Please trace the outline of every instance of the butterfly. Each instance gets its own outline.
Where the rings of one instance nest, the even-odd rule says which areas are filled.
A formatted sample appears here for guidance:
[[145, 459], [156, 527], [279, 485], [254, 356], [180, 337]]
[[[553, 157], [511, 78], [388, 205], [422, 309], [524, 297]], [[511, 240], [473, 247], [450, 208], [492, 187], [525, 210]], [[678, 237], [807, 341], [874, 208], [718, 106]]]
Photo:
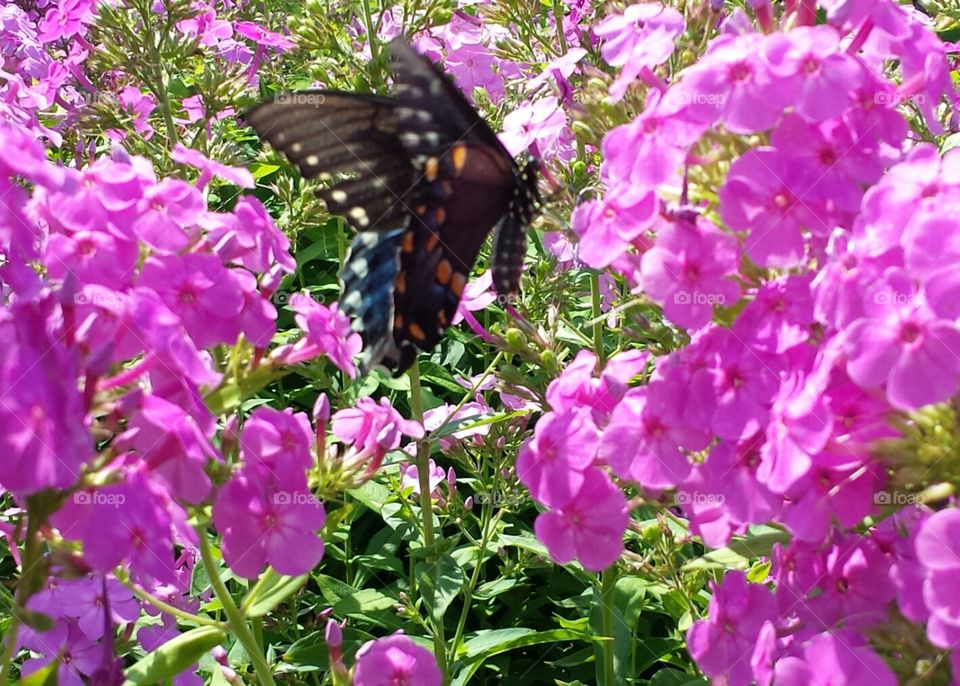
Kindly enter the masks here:
[[298, 167], [303, 177], [333, 182], [318, 192], [331, 214], [340, 215], [358, 232], [351, 245], [341, 275], [340, 307], [365, 342], [360, 365], [362, 373], [378, 363], [398, 375], [410, 367], [419, 352], [433, 350], [454, 317], [469, 275], [489, 232], [494, 229], [492, 265], [494, 287], [503, 297], [518, 294], [526, 247], [526, 230], [540, 204], [537, 161], [531, 157], [520, 167], [455, 85], [438, 67], [399, 37], [389, 44], [394, 83], [391, 97], [326, 89], [282, 93], [244, 113], [243, 120]]

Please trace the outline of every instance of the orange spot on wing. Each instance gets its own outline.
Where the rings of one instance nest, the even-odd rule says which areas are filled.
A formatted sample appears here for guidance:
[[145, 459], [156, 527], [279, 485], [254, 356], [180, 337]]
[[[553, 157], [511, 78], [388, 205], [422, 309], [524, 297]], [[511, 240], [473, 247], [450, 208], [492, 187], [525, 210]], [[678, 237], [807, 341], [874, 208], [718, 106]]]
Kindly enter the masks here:
[[455, 173], [459, 174], [467, 161], [468, 151], [466, 146], [462, 144], [458, 144], [453, 147], [450, 152], [452, 162], [453, 162]]
[[402, 251], [405, 253], [411, 253], [414, 248], [414, 235], [413, 231], [408, 231], [404, 234], [402, 246]]
[[449, 261], [445, 259], [441, 259], [438, 264], [436, 271], [436, 279], [440, 284], [445, 285], [450, 282], [452, 275], [452, 267]]
[[408, 328], [409, 332], [412, 337], [418, 341], [423, 341], [426, 337], [425, 333], [419, 325], [415, 323], [411, 323]]
[[459, 298], [461, 295], [466, 282], [466, 277], [460, 273], [454, 273], [451, 278], [450, 284], [450, 288], [455, 295]]
[[431, 157], [426, 160], [424, 167], [424, 175], [427, 181], [431, 182], [435, 180], [438, 174], [439, 164], [436, 157]]

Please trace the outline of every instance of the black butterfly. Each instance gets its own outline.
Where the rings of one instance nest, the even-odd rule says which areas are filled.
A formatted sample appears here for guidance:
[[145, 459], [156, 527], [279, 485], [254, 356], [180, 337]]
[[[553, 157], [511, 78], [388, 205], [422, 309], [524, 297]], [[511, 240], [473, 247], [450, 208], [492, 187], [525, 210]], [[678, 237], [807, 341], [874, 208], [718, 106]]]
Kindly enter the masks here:
[[318, 192], [332, 214], [342, 215], [359, 233], [352, 243], [342, 274], [341, 309], [353, 318], [353, 326], [365, 339], [361, 370], [379, 362], [400, 374], [411, 365], [418, 351], [432, 351], [454, 315], [464, 287], [488, 232], [496, 225], [493, 252], [493, 278], [498, 294], [517, 294], [526, 248], [526, 229], [540, 200], [537, 188], [538, 163], [533, 158], [521, 169], [456, 87], [437, 67], [398, 37], [390, 45], [396, 92], [392, 97], [320, 89], [282, 94], [253, 108], [242, 117], [265, 139], [287, 156], [306, 178], [337, 179], [333, 185]]

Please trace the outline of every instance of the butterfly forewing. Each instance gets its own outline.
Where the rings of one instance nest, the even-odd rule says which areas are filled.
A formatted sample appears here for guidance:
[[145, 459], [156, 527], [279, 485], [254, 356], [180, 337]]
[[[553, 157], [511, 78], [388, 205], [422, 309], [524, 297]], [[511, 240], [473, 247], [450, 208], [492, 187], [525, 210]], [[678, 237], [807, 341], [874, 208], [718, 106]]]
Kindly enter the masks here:
[[341, 305], [365, 340], [362, 368], [380, 362], [400, 373], [410, 366], [419, 350], [431, 351], [452, 320], [473, 265], [492, 226], [498, 225], [494, 259], [496, 284], [516, 293], [522, 268], [526, 228], [532, 209], [528, 188], [520, 186], [520, 172], [510, 155], [452, 82], [440, 70], [401, 39], [392, 41], [395, 98], [330, 91], [309, 91], [282, 96], [255, 108], [243, 118], [265, 139], [285, 153], [307, 178], [332, 179], [333, 184], [319, 191], [331, 213], [343, 215], [360, 233], [354, 241], [343, 271]]

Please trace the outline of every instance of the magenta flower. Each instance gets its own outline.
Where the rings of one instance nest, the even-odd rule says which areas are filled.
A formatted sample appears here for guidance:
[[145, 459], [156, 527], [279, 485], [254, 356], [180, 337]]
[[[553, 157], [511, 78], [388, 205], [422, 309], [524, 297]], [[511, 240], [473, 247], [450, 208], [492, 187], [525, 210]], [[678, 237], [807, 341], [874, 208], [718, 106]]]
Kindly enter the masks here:
[[595, 27], [594, 32], [604, 42], [601, 48], [601, 55], [609, 65], [622, 68], [620, 73], [609, 89], [610, 98], [615, 102], [622, 98], [630, 84], [645, 70], [650, 70], [666, 61], [674, 51], [674, 40], [686, 30], [683, 16], [675, 10], [657, 3], [641, 4], [628, 5], [622, 15], [609, 15]]
[[255, 409], [244, 423], [241, 438], [241, 444], [244, 461], [250, 464], [261, 465], [271, 470], [277, 470], [282, 463], [290, 463], [303, 470], [309, 469], [313, 464], [311, 451], [315, 438], [308, 416], [302, 412], [294, 413], [291, 408], [279, 411], [270, 407], [262, 406]]
[[39, 27], [38, 39], [44, 43], [51, 43], [64, 38], [68, 39], [86, 32], [86, 26], [92, 23], [95, 18], [95, 3], [90, 0], [59, 0], [56, 6], [47, 11]]
[[399, 447], [402, 435], [414, 438], [422, 438], [424, 434], [423, 427], [417, 422], [404, 419], [390, 404], [388, 398], [381, 398], [379, 403], [368, 397], [358, 399], [356, 407], [340, 410], [332, 415], [332, 431], [339, 440], [351, 446], [344, 458], [344, 465], [349, 468], [358, 468], [363, 466], [366, 474], [371, 475], [378, 469], [386, 453]]
[[481, 88], [487, 92], [492, 102], [497, 103], [503, 98], [504, 94], [503, 78], [493, 70], [497, 60], [483, 44], [465, 43], [461, 47], [448, 51], [444, 64], [445, 69], [453, 76], [457, 84], [468, 98], [472, 100], [473, 88]]
[[251, 173], [245, 167], [233, 167], [211, 160], [198, 151], [184, 146], [178, 143], [174, 147], [171, 154], [172, 160], [199, 169], [201, 174], [196, 183], [196, 187], [202, 190], [212, 177], [218, 177], [228, 181], [242, 188], [254, 188], [256, 183]]
[[[420, 488], [418, 467], [414, 464], [408, 464], [401, 467], [401, 490], [412, 489], [412, 493], [418, 497], [420, 494]], [[446, 479], [446, 473], [443, 468], [437, 465], [432, 458], [429, 461], [429, 484], [430, 494], [435, 500], [438, 496], [437, 490], [442, 482]]]
[[131, 416], [129, 429], [122, 437], [125, 443], [135, 449], [150, 468], [168, 483], [172, 495], [190, 503], [200, 503], [209, 494], [212, 484], [205, 471], [208, 461], [219, 457], [208, 437], [192, 416], [178, 405], [156, 395], [145, 395], [140, 409]]
[[294, 294], [290, 300], [290, 306], [296, 313], [295, 320], [306, 335], [294, 345], [281, 346], [274, 351], [273, 357], [282, 364], [296, 364], [325, 354], [335, 366], [352, 378], [356, 376], [356, 369], [353, 359], [362, 349], [362, 341], [360, 335], [352, 331], [349, 319], [339, 311], [338, 304], [334, 303], [328, 307], [317, 302], [304, 294]]
[[[104, 636], [105, 616], [104, 578], [97, 576], [72, 581], [65, 581], [60, 583], [57, 596], [60, 616], [76, 618], [78, 626], [88, 638], [95, 639]], [[111, 615], [110, 620], [114, 623], [134, 623], [140, 615], [140, 605], [129, 589], [112, 576], [106, 579], [106, 593]]]
[[121, 484], [100, 489], [93, 494], [78, 493], [74, 498], [75, 509], [83, 510], [83, 515], [87, 518], [82, 530], [84, 557], [94, 568], [104, 573], [109, 572], [122, 563], [129, 567], [140, 579], [173, 583], [175, 578], [172, 531], [174, 505], [164, 489], [142, 472], [128, 472]]
[[572, 156], [571, 137], [567, 128], [567, 117], [556, 97], [548, 96], [527, 105], [523, 105], [507, 114], [503, 122], [503, 131], [500, 135], [500, 140], [512, 155], [517, 155], [528, 150], [536, 151], [541, 158], [548, 158], [559, 153], [562, 159], [567, 159]]
[[354, 678], [354, 686], [398, 686], [404, 684], [411, 686], [441, 686], [443, 676], [432, 653], [401, 633], [395, 635], [367, 642], [357, 651]]
[[605, 472], [596, 468], [591, 468], [584, 472], [582, 485], [573, 499], [560, 509], [550, 510], [539, 515], [535, 521], [534, 526], [537, 537], [547, 548], [553, 560], [559, 564], [566, 564], [576, 559], [590, 571], [601, 571], [616, 561], [623, 552], [623, 536], [629, 520], [629, 514], [626, 500], [621, 490], [609, 480]]
[[216, 216], [224, 222], [211, 228], [206, 238], [207, 242], [225, 263], [237, 264], [255, 272], [266, 272], [278, 264], [283, 272], [294, 273], [297, 264], [290, 254], [290, 246], [288, 238], [278, 229], [262, 204], [255, 198], [244, 196], [237, 203], [232, 214]]
[[703, 220], [699, 226], [686, 221], [664, 222], [658, 230], [654, 246], [643, 255], [641, 266], [644, 291], [664, 307], [664, 314], [677, 325], [690, 329], [700, 328], [711, 321], [714, 306], [731, 308], [739, 298], [739, 289], [735, 283], [725, 277], [736, 271], [739, 260], [739, 252], [733, 239]]
[[884, 279], [869, 290], [864, 301], [866, 316], [853, 322], [844, 332], [847, 348], [847, 371], [851, 379], [863, 388], [877, 388], [885, 385], [887, 398], [895, 407], [907, 410], [942, 401], [956, 393], [960, 371], [960, 336], [953, 321], [941, 318], [936, 314], [940, 301], [931, 301], [916, 289], [901, 269], [891, 268], [884, 273]]
[[810, 121], [819, 122], [841, 115], [853, 102], [854, 94], [865, 78], [863, 64], [839, 47], [840, 35], [834, 27], [823, 25], [813, 27], [801, 26], [787, 33], [772, 33], [764, 42], [762, 53], [770, 71], [778, 80], [778, 87], [792, 89], [792, 104], [799, 115]]
[[746, 246], [749, 257], [759, 265], [783, 268], [798, 265], [804, 254], [803, 230], [808, 230], [816, 234], [827, 235], [832, 228], [820, 206], [820, 198], [824, 188], [808, 166], [801, 161], [789, 158], [771, 148], [755, 148], [738, 158], [731, 167], [724, 185], [720, 192], [721, 214], [726, 225], [735, 230], [748, 231]]
[[763, 284], [756, 292], [753, 300], [743, 309], [733, 328], [734, 333], [749, 346], [756, 350], [779, 355], [809, 339], [813, 325], [813, 303], [810, 290], [811, 279], [808, 275], [790, 276]]
[[99, 284], [112, 289], [123, 290], [130, 286], [136, 269], [139, 256], [138, 247], [134, 241], [125, 240], [105, 231], [78, 231], [72, 234], [52, 234], [49, 239], [44, 259], [50, 279], [64, 280], [68, 275], [75, 277], [82, 284]]
[[484, 309], [497, 300], [497, 295], [492, 289], [492, 270], [487, 270], [477, 278], [473, 279], [464, 287], [460, 303], [450, 325], [458, 324], [470, 316], [470, 312], [479, 311]]
[[537, 422], [533, 437], [522, 446], [517, 457], [516, 468], [519, 480], [525, 485], [536, 500], [550, 507], [563, 507], [573, 500], [582, 487], [586, 472], [595, 461], [599, 444], [599, 433], [587, 408], [578, 408], [562, 413], [547, 413]]
[[82, 397], [77, 387], [79, 372], [75, 356], [68, 348], [57, 323], [63, 315], [51, 296], [35, 302], [20, 300], [0, 311], [0, 390], [0, 447], [4, 456], [0, 463], [0, 486], [18, 495], [25, 495], [48, 488], [65, 488], [78, 481], [83, 465], [92, 457], [93, 443]]
[[132, 119], [134, 130], [148, 140], [152, 137], [154, 131], [149, 121], [149, 116], [157, 107], [156, 98], [150, 93], [143, 93], [135, 86], [127, 86], [118, 93], [117, 100], [120, 105]]
[[741, 35], [724, 35], [713, 40], [707, 53], [696, 63], [684, 71], [680, 81], [665, 94], [662, 105], [665, 112], [683, 112], [688, 119], [708, 125], [719, 119], [733, 133], [751, 133], [770, 129], [781, 116], [784, 108], [793, 101], [793, 93], [789, 84], [783, 85], [771, 71], [761, 55], [766, 38], [754, 32]]
[[710, 584], [713, 591], [708, 608], [709, 619], [696, 621], [687, 633], [687, 646], [690, 654], [704, 673], [713, 678], [722, 679], [730, 686], [748, 686], [753, 680], [751, 664], [751, 654], [764, 623], [769, 620], [776, 620], [778, 615], [775, 598], [766, 587], [748, 582], [744, 573], [736, 570], [727, 573], [719, 585], [714, 582]]
[[27, 627], [23, 629], [22, 642], [23, 646], [43, 656], [26, 660], [21, 668], [21, 673], [25, 677], [47, 665], [53, 660], [59, 662], [56, 672], [57, 684], [61, 686], [83, 686], [89, 682], [85, 679], [94, 674], [101, 662], [104, 652], [102, 646], [81, 631], [74, 621], [58, 621], [50, 631], [41, 632]]
[[178, 252], [189, 244], [195, 236], [195, 227], [207, 208], [202, 195], [198, 189], [184, 181], [173, 179], [165, 179], [153, 187], [147, 189], [136, 207], [140, 215], [132, 227], [138, 238], [151, 247], [161, 252]]
[[690, 473], [691, 465], [682, 449], [701, 450], [709, 445], [710, 435], [705, 427], [688, 424], [683, 416], [685, 402], [683, 390], [672, 383], [661, 381], [630, 390], [615, 408], [603, 433], [599, 454], [619, 477], [635, 481], [644, 487], [655, 491], [676, 486], [684, 481]]
[[625, 186], [609, 189], [602, 200], [590, 201], [578, 206], [571, 217], [572, 227], [579, 237], [578, 253], [581, 260], [591, 267], [602, 268], [609, 265], [626, 251], [629, 245], [649, 229], [657, 215], [659, 204], [655, 194], [647, 190], [638, 190]]
[[960, 638], [960, 600], [957, 593], [957, 586], [960, 581], [960, 511], [952, 508], [934, 514], [924, 522], [916, 535], [916, 556], [925, 571], [925, 579], [923, 583], [923, 598], [930, 614], [927, 624], [927, 636], [933, 644], [943, 648], [952, 648]]
[[826, 445], [831, 436], [833, 424], [833, 418], [821, 394], [821, 390], [803, 373], [798, 370], [782, 380], [780, 390], [772, 405], [769, 422], [766, 428], [766, 441], [761, 450], [761, 461], [757, 473], [759, 480], [775, 493], [783, 494], [809, 472], [813, 463], [813, 459]]
[[151, 289], [160, 296], [173, 313], [178, 316], [187, 332], [199, 348], [208, 348], [222, 343], [233, 344], [240, 332], [240, 323], [238, 317], [244, 305], [244, 297], [237, 282], [216, 255], [189, 253], [181, 256], [175, 255], [154, 256], [147, 259], [142, 268], [138, 284]]
[[[630, 123], [613, 128], [605, 135], [601, 146], [603, 154], [601, 174], [610, 187], [628, 183], [636, 187], [654, 188], [676, 176], [686, 158], [689, 147], [703, 134], [705, 126], [690, 119], [685, 112], [671, 112], [653, 103]], [[660, 99], [656, 94], [649, 98]]]
[[223, 538], [222, 548], [224, 560], [236, 574], [251, 579], [256, 578], [262, 571], [265, 564], [270, 564], [281, 574], [296, 576], [310, 571], [324, 555], [324, 543], [317, 533], [324, 525], [326, 518], [323, 506], [308, 489], [304, 470], [293, 462], [286, 460], [272, 471], [259, 464], [248, 464], [235, 474], [219, 491], [213, 507], [213, 522]]
[[863, 684], [882, 686], [894, 686], [898, 683], [895, 675], [880, 656], [871, 649], [860, 635], [852, 631], [834, 632], [817, 634], [803, 648], [802, 656], [792, 655], [780, 659], [776, 664], [774, 672], [774, 683], [778, 686], [857, 686]]
[[722, 441], [713, 448], [704, 463], [695, 465], [689, 478], [678, 490], [677, 501], [691, 521], [691, 530], [700, 535], [706, 545], [716, 548], [725, 546], [733, 534], [743, 534], [749, 524], [761, 524], [776, 519], [780, 511], [782, 499], [776, 496], [757, 479], [756, 473], [760, 460], [760, 447], [762, 443], [758, 436], [738, 443]]

